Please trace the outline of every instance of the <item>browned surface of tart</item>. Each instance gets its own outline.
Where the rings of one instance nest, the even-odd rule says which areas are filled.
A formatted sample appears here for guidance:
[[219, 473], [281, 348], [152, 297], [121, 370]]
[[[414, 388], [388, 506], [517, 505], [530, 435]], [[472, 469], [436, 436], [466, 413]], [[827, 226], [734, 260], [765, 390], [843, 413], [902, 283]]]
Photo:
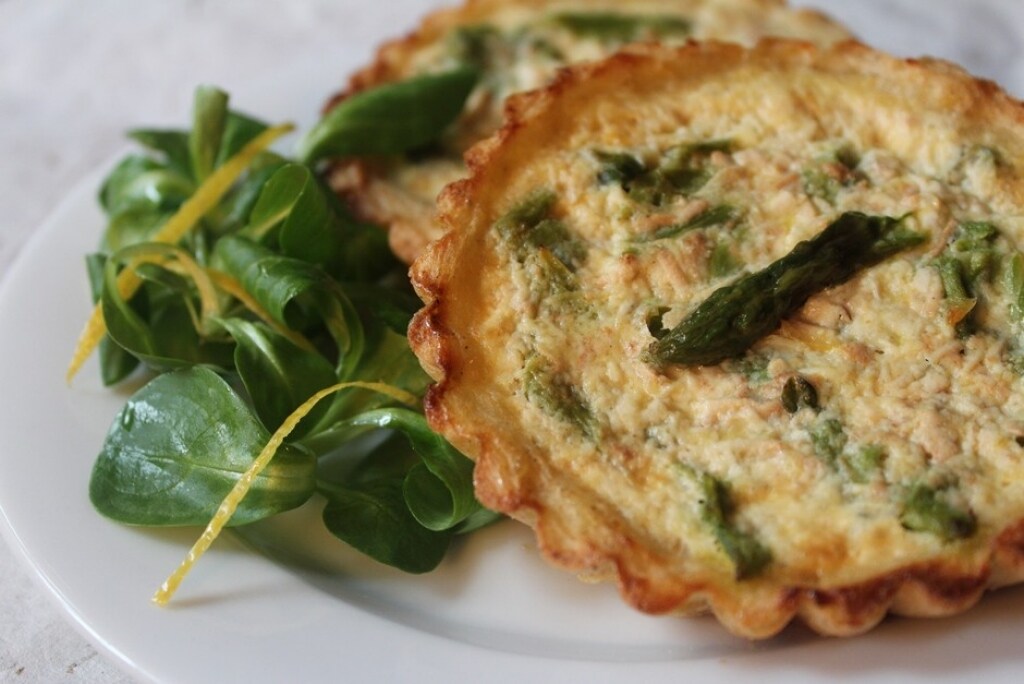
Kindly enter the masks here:
[[616, 36], [579, 35], [566, 28], [557, 18], [577, 14], [649, 17], [666, 25], [638, 31], [634, 40], [657, 40], [678, 44], [690, 39], [717, 39], [749, 44], [768, 34], [830, 43], [850, 37], [844, 28], [813, 10], [788, 8], [783, 0], [470, 0], [462, 6], [433, 13], [409, 37], [384, 44], [373, 63], [353, 76], [347, 90], [334, 98], [328, 107], [350, 94], [386, 83], [453, 67], [467, 50], [485, 54], [485, 77], [468, 102], [465, 112], [445, 137], [438, 149], [414, 159], [358, 160], [335, 164], [330, 174], [331, 185], [348, 199], [361, 218], [389, 227], [392, 250], [409, 264], [428, 242], [442, 233], [434, 218], [435, 199], [442, 187], [466, 174], [461, 157], [466, 149], [499, 128], [504, 99], [510, 94], [546, 85], [559, 69], [569, 64], [608, 56], [628, 41]]
[[[890, 612], [914, 616], [948, 615], [966, 610], [988, 589], [1024, 580], [1024, 398], [1020, 349], [1024, 277], [1024, 107], [995, 87], [943, 62], [894, 59], [852, 42], [821, 50], [807, 43], [771, 40], [751, 50], [715, 42], [671, 48], [644, 47], [562, 73], [549, 88], [510, 99], [505, 127], [466, 155], [471, 176], [445, 189], [438, 206], [446, 232], [413, 266], [414, 285], [426, 303], [409, 329], [413, 349], [436, 381], [425, 402], [429, 423], [476, 462], [476, 494], [485, 505], [533, 526], [543, 557], [565, 570], [615, 581], [628, 604], [650, 613], [713, 612], [730, 631], [749, 638], [770, 637], [797, 616], [822, 634], [851, 635], [867, 631]], [[901, 219], [900, 226], [925, 236], [925, 242], [858, 271], [848, 282], [817, 293], [742, 357], [709, 366], [651, 365], [643, 355], [660, 331], [674, 326], [715, 290], [774, 262], [849, 211]], [[784, 397], [793, 381], [812, 386], [815, 396]], [[960, 292], [947, 280], [950, 267], [959, 275]]]

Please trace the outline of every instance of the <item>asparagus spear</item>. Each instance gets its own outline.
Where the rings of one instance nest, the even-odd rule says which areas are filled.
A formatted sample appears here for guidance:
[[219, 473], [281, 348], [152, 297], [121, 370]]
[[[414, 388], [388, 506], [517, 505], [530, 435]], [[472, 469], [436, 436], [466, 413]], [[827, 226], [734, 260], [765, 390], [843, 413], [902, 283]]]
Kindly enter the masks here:
[[762, 270], [745, 276], [717, 290], [666, 335], [652, 343], [645, 352], [645, 361], [657, 366], [673, 363], [689, 365], [712, 365], [744, 353], [760, 339], [774, 331], [785, 317], [797, 310], [812, 295], [822, 290], [845, 282], [861, 270], [905, 249], [920, 244], [926, 236], [902, 228], [901, 219], [848, 212], [843, 214], [816, 237], [800, 243], [788, 254]]

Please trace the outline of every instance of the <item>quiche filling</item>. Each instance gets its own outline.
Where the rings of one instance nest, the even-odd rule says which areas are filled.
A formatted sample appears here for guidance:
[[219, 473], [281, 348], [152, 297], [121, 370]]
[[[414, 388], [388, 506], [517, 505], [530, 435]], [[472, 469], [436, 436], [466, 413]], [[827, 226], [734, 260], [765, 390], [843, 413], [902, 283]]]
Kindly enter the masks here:
[[[722, 137], [702, 141], [665, 134], [642, 148], [571, 148], [544, 159], [544, 184], [528, 189], [489, 231], [502, 277], [500, 308], [493, 309], [485, 325], [507, 332], [507, 352], [496, 360], [505, 390], [523, 399], [524, 421], [558, 437], [549, 459], [664, 544], [673, 542], [741, 582], [777, 571], [792, 581], [857, 581], [950, 544], [970, 544], [981, 526], [997, 524], [999, 503], [1020, 487], [993, 473], [1022, 468], [1024, 427], [1019, 342], [1024, 314], [1024, 261], [1012, 237], [1016, 219], [999, 216], [985, 197], [1002, 170], [996, 150], [961, 149], [944, 173], [922, 171], [883, 148], [858, 147], [846, 140], [753, 138], [741, 123]], [[733, 349], [729, 325], [714, 329], [709, 360], [687, 363], [669, 355], [651, 364], [653, 354], [702, 307], [731, 325], [739, 314], [728, 306], [771, 309], [784, 288], [804, 287], [811, 281], [809, 293], [746, 343]], [[820, 243], [832, 226], [848, 237], [850, 217], [885, 225], [875, 238], [887, 251], [853, 266], [857, 252], [849, 238], [837, 250]], [[801, 262], [770, 272], [800, 244], [808, 245]], [[820, 274], [838, 265], [850, 271], [835, 283]], [[729, 301], [715, 295], [731, 288], [747, 288]]]
[[[849, 38], [847, 30], [817, 12], [789, 7], [782, 0], [466, 0], [462, 6], [430, 15], [413, 35], [383, 47], [374, 63], [354, 77], [352, 91], [359, 92], [382, 85], [471, 70], [479, 77], [458, 118], [432, 143], [393, 156], [361, 159], [356, 163], [338, 163], [331, 175], [332, 187], [348, 197], [365, 219], [389, 226], [392, 249], [408, 264], [441, 230], [433, 221], [434, 203], [441, 189], [467, 174], [462, 156], [470, 147], [500, 129], [507, 97], [551, 84], [563, 68], [602, 59], [629, 45], [654, 42], [669, 45], [712, 39], [751, 45], [764, 36], [792, 37], [828, 44]], [[636, 179], [639, 188], [654, 178]], [[646, 192], [657, 193], [659, 188], [651, 186]]]
[[561, 568], [616, 580], [626, 602], [649, 613], [712, 611], [729, 630], [750, 637], [770, 637], [796, 616], [823, 634], [852, 635], [872, 628], [889, 610], [908, 615], [948, 615], [968, 609], [986, 589], [1024, 581], [1024, 149], [1019, 132], [1024, 104], [943, 62], [895, 59], [852, 42], [821, 49], [804, 42], [768, 40], [751, 49], [714, 42], [638, 47], [600, 63], [570, 68], [548, 89], [515, 97], [502, 131], [469, 153], [470, 177], [449, 187], [439, 199], [439, 219], [448, 231], [412, 265], [413, 283], [426, 304], [409, 327], [412, 347], [435, 381], [425, 408], [430, 424], [475, 461], [474, 488], [481, 503], [533, 526], [541, 554]]
[[443, 38], [414, 56], [409, 66], [409, 76], [439, 72], [463, 66], [475, 67], [480, 75], [479, 85], [470, 96], [464, 114], [437, 144], [420, 152], [392, 162], [389, 174], [397, 185], [431, 203], [443, 186], [465, 175], [462, 156], [468, 147], [500, 127], [505, 99], [512, 94], [541, 87], [551, 81], [559, 69], [574, 63], [599, 59], [632, 42], [648, 40], [679, 43], [694, 34], [694, 22], [690, 18], [658, 12], [657, 7], [637, 10], [578, 10], [558, 8], [557, 3], [546, 11], [517, 7], [511, 4], [495, 13], [489, 21], [456, 26]]

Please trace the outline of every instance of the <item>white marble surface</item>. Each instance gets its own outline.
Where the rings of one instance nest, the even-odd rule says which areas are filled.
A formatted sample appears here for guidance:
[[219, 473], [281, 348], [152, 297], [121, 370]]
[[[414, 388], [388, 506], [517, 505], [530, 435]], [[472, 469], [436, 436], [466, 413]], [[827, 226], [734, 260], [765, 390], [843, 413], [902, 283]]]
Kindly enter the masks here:
[[[438, 4], [435, 0], [385, 0], [372, 6], [353, 0], [294, 0], [278, 3], [187, 0], [48, 0], [0, 0], [0, 265], [0, 279], [37, 226], [82, 178], [123, 150], [123, 130], [141, 124], [180, 125], [186, 118], [193, 87], [200, 82], [220, 84], [234, 94], [238, 106], [271, 119], [290, 118], [308, 122], [313, 118], [320, 99], [366, 57], [378, 39], [405, 31], [425, 8]], [[932, 54], [959, 61], [974, 72], [997, 80], [1018, 96], [1024, 95], [1024, 3], [1014, 0], [809, 0], [795, 3], [823, 7], [847, 21], [864, 40], [903, 55]], [[12, 549], [0, 542], [0, 682], [123, 682], [131, 680], [75, 632], [55, 603], [29, 576]], [[308, 79], [305, 102], [282, 102], [262, 86], [285, 79]], [[0, 395], [0, 407], [16, 398]]]

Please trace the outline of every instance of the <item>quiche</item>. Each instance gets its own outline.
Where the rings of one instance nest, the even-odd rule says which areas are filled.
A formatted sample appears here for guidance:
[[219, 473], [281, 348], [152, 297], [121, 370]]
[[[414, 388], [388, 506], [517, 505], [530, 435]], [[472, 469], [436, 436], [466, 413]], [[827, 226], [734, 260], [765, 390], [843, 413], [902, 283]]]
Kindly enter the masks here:
[[562, 72], [548, 88], [511, 98], [504, 128], [466, 155], [471, 176], [448, 187], [438, 202], [445, 233], [413, 266], [413, 282], [425, 303], [409, 330], [414, 350], [436, 382], [424, 401], [430, 424], [475, 461], [475, 487], [481, 503], [534, 527], [540, 552], [555, 565], [591, 578], [614, 580], [628, 604], [652, 614], [712, 612], [731, 632], [754, 639], [774, 635], [797, 616], [823, 635], [851, 635], [867, 631], [888, 613], [934, 617], [965, 611], [988, 589], [1024, 580], [1024, 106], [994, 86], [939, 60], [899, 60], [853, 42], [822, 49], [800, 41], [766, 40], [751, 48], [715, 42], [640, 47]]
[[440, 227], [433, 221], [435, 200], [442, 187], [466, 174], [462, 156], [467, 147], [496, 131], [500, 125], [504, 100], [510, 94], [543, 86], [565, 65], [607, 56], [626, 43], [653, 40], [679, 44], [687, 40], [713, 38], [750, 44], [766, 34], [832, 42], [850, 37], [842, 27], [812, 10], [787, 8], [783, 0], [469, 0], [464, 6], [435, 12], [410, 36], [383, 46], [373, 63], [352, 77], [348, 90], [332, 99], [328, 109], [348, 95], [383, 84], [468, 64], [479, 69], [483, 75], [459, 118], [436, 147], [397, 159], [361, 160], [335, 163], [329, 174], [331, 186], [348, 200], [362, 218], [388, 227], [392, 251], [409, 264], [426, 243], [440, 235]]

